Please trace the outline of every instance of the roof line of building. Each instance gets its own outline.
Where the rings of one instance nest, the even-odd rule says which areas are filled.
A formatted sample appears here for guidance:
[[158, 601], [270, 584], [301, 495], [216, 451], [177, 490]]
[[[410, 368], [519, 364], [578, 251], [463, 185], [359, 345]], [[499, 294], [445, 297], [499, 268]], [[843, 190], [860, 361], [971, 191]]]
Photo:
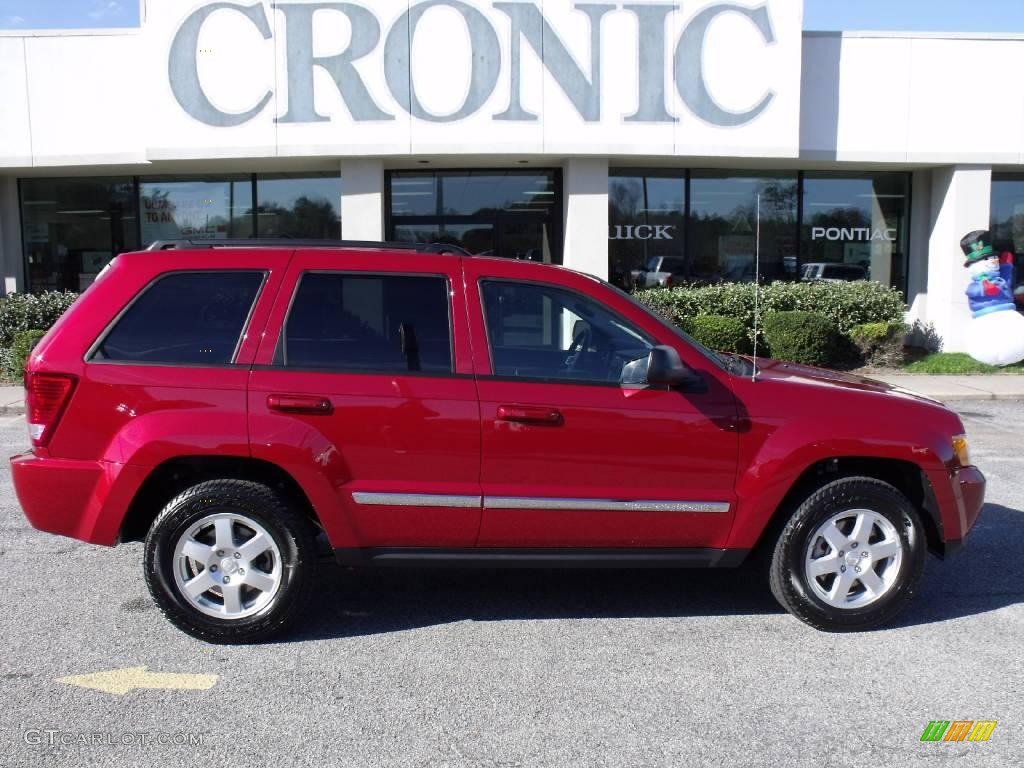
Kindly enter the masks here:
[[888, 39], [940, 39], [963, 40], [1000, 40], [1019, 41], [1024, 40], [1024, 33], [970, 33], [936, 32], [882, 31], [863, 30], [843, 31], [825, 31], [805, 30], [802, 36], [807, 37], [879, 38]]

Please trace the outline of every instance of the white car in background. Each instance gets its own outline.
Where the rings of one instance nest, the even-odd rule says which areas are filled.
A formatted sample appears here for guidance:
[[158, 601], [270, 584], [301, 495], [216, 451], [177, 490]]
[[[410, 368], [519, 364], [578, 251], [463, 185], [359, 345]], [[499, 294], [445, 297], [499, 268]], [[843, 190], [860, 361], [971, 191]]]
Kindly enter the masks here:
[[654, 256], [649, 259], [645, 269], [631, 271], [632, 284], [638, 289], [660, 287], [670, 287], [676, 282], [685, 281], [685, 263], [682, 258], [666, 256]]
[[869, 279], [866, 268], [858, 264], [835, 263], [808, 263], [803, 265], [801, 273], [801, 280], [812, 281], [849, 282]]

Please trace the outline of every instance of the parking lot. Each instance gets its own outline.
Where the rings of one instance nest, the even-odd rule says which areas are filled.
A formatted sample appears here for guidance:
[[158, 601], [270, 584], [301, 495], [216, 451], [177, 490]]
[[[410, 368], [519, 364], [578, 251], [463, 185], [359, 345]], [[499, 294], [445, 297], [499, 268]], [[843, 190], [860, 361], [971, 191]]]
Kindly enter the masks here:
[[[0, 473], [0, 765], [182, 765], [503, 766], [870, 765], [1017, 765], [1024, 750], [1024, 420], [1024, 403], [960, 403], [976, 462], [989, 477], [989, 503], [963, 554], [947, 563], [930, 558], [922, 591], [895, 627], [857, 635], [819, 634], [784, 613], [749, 570], [710, 572], [343, 571], [325, 563], [314, 611], [297, 630], [279, 642], [253, 647], [210, 646], [178, 632], [154, 609], [142, 579], [140, 544], [107, 550], [36, 532], [27, 525], [13, 497], [6, 462]], [[999, 724], [985, 743], [921, 743], [920, 736], [931, 720], [996, 720]], [[128, 673], [146, 686], [119, 695], [59, 682], [64, 677], [144, 666], [168, 678]], [[1, 417], [0, 445], [6, 454], [23, 451], [27, 443], [22, 417]], [[212, 686], [175, 690], [176, 675], [215, 675]]]

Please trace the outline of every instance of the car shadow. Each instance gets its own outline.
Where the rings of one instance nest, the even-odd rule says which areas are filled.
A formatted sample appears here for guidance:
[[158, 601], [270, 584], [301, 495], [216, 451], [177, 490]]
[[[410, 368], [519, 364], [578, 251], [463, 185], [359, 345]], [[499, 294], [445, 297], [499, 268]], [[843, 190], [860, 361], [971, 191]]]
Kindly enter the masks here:
[[970, 616], [1024, 603], [1024, 560], [1019, 556], [1024, 549], [1024, 511], [997, 504], [986, 504], [964, 548], [958, 555], [941, 562], [930, 557], [921, 589], [908, 607], [891, 626], [901, 627], [945, 621]]
[[767, 589], [751, 584], [748, 568], [723, 570], [519, 569], [381, 569], [343, 570], [324, 563], [322, 579], [309, 617], [281, 639], [286, 642], [386, 633], [457, 622], [610, 618], [648, 618], [779, 613], [781, 609]]
[[[752, 565], [722, 570], [625, 570], [343, 569], [324, 561], [310, 616], [279, 642], [293, 642], [388, 633], [464, 621], [494, 621], [629, 618], [681, 618], [778, 614], [784, 612], [769, 592], [763, 572]], [[945, 562], [929, 558], [922, 587], [907, 609], [886, 629], [927, 624], [979, 614], [1024, 602], [1024, 561], [1012, 555], [1024, 549], [1024, 512], [991, 503], [985, 509], [963, 552]]]

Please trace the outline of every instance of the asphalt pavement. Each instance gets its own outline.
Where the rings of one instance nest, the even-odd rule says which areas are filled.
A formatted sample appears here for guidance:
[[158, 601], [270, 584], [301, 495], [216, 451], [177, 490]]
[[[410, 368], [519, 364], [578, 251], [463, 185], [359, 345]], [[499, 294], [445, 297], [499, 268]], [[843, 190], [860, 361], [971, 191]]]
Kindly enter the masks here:
[[[0, 476], [0, 766], [96, 765], [221, 766], [718, 766], [1009, 766], [1022, 762], [1024, 735], [1024, 405], [1010, 402], [958, 403], [972, 441], [974, 457], [989, 479], [989, 503], [963, 554], [947, 562], [929, 559], [922, 591], [894, 627], [855, 635], [822, 634], [784, 614], [752, 572], [495, 571], [345, 572], [326, 563], [314, 607], [305, 622], [282, 641], [254, 647], [209, 646], [177, 631], [154, 608], [143, 583], [140, 544], [104, 549], [36, 532], [27, 525], [13, 497], [6, 463]], [[994, 720], [998, 722], [987, 743], [922, 743], [921, 734], [931, 720]], [[121, 677], [147, 687], [114, 694], [59, 681], [67, 677], [140, 667]], [[22, 417], [0, 416], [0, 448], [14, 454], [27, 444]]]

